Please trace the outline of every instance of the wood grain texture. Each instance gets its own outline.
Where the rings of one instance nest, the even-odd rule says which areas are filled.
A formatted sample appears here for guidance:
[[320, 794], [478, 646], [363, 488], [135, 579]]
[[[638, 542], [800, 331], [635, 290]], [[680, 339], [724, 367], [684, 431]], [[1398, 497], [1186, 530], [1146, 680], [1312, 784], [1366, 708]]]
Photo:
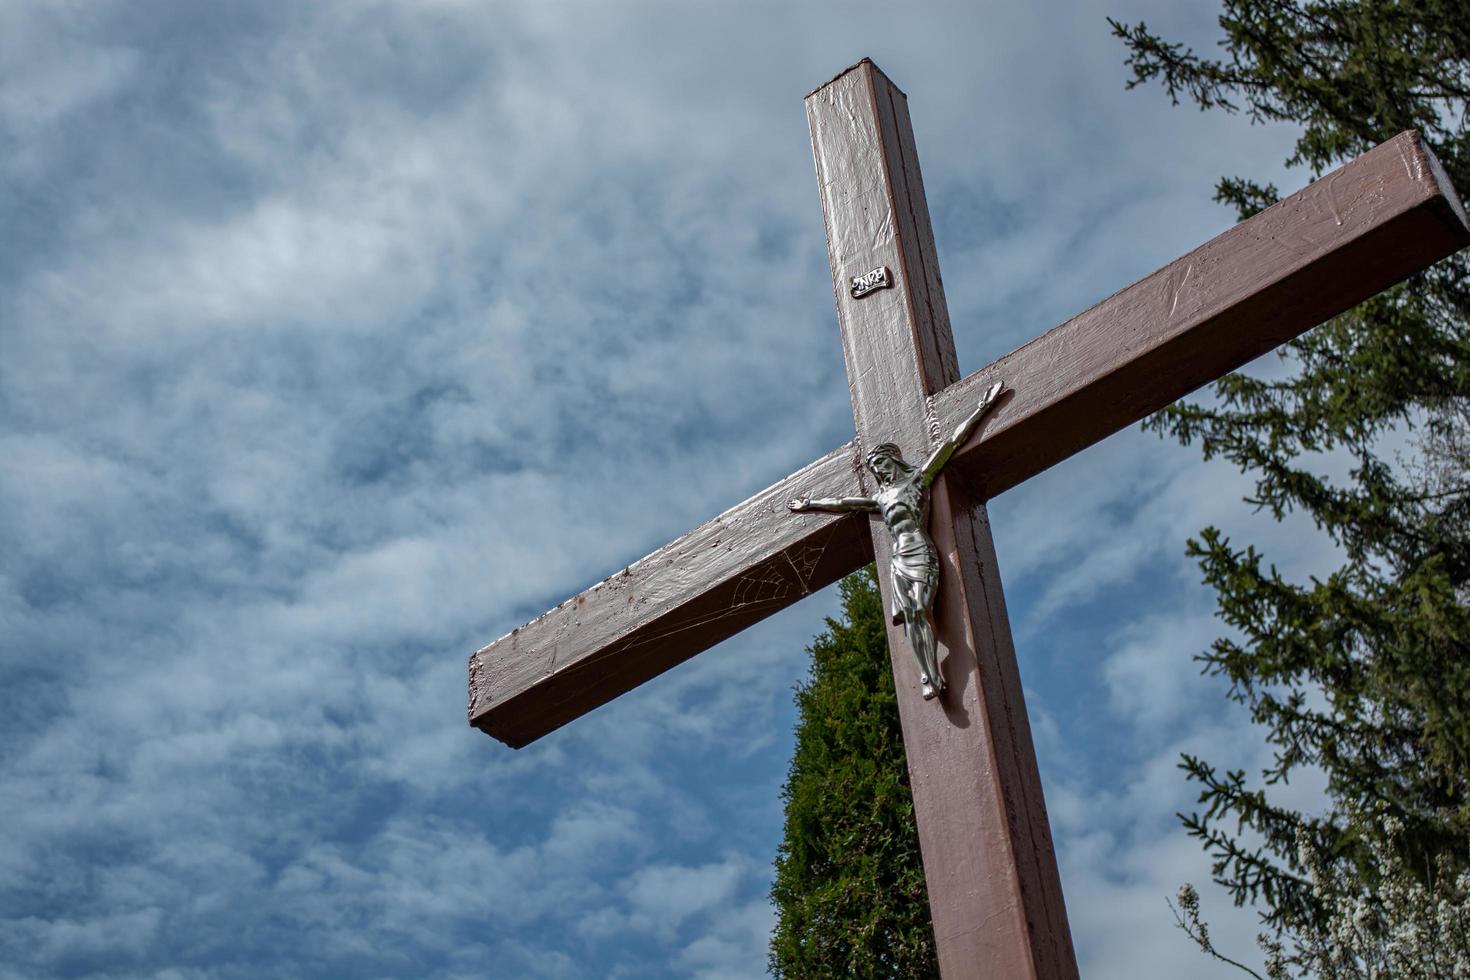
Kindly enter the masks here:
[[1470, 243], [1470, 233], [1461, 203], [1417, 133], [1407, 132], [1381, 145], [952, 386], [932, 401], [937, 425], [953, 428], [994, 380], [1003, 380], [1015, 393], [996, 409], [980, 440], [972, 439], [950, 465], [965, 472], [988, 499], [1249, 361]]
[[[928, 399], [929, 435], [952, 429], [995, 379], [1012, 389], [949, 467], [988, 499], [1470, 242], [1463, 206], [1416, 134], [1406, 132], [961, 381], [950, 384], [952, 352], [927, 355], [923, 370], [930, 386], [949, 385]], [[826, 554], [807, 586], [818, 589], [872, 559], [864, 522], [785, 513], [786, 496], [835, 496], [859, 492], [858, 447], [850, 443], [471, 656], [469, 721], [510, 745], [524, 745], [800, 598], [800, 588], [736, 610], [735, 594], [781, 574], [790, 554], [819, 546]], [[912, 232], [898, 236], [904, 247], [864, 239], [860, 227], [829, 219], [829, 242], [843, 263], [881, 255], [906, 286], [874, 292], [859, 303], [914, 304], [914, 322], [940, 323], [945, 314], [937, 263], [928, 263]], [[909, 215], [854, 177], [852, 201], [907, 222]], [[672, 568], [675, 556], [692, 556], [687, 569]], [[893, 111], [907, 113], [900, 96]], [[913, 150], [900, 145], [896, 160]]]
[[860, 518], [823, 515], [801, 521], [786, 508], [787, 499], [809, 491], [837, 497], [858, 492], [856, 447], [850, 442], [470, 656], [469, 722], [512, 747], [522, 746], [825, 586], [872, 559], [865, 524]]
[[[915, 659], [902, 627], [888, 624], [889, 641], [941, 974], [945, 977], [1071, 978], [1077, 971], [984, 503], [962, 483], [943, 478], [934, 486], [929, 529], [941, 556], [940, 587], [936, 607], [941, 666], [948, 688], [940, 703], [922, 700]], [[806, 99], [859, 445], [896, 442], [910, 461], [921, 461], [935, 443], [928, 398], [958, 381], [958, 370], [905, 98], [871, 62], [863, 62]], [[851, 276], [886, 263], [896, 271], [895, 288], [853, 299], [845, 286]], [[875, 518], [870, 525], [885, 608], [892, 608], [889, 531]]]

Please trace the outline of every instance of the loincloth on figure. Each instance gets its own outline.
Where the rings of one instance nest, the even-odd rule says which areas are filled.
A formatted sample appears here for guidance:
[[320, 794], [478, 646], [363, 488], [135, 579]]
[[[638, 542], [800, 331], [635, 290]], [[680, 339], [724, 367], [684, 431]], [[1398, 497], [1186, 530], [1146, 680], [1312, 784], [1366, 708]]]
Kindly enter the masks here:
[[894, 542], [890, 571], [893, 588], [892, 605], [892, 617], [895, 624], [901, 623], [905, 615], [922, 614], [923, 608], [914, 602], [910, 586], [916, 584], [926, 587], [921, 593], [932, 599], [937, 588], [939, 564], [934, 546], [921, 531], [901, 532]]

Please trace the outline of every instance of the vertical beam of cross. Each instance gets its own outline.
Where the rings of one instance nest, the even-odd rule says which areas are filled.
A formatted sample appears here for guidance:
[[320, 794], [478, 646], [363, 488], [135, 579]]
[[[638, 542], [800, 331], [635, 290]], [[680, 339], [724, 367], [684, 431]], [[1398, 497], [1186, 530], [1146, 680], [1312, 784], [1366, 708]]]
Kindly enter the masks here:
[[[985, 504], [959, 476], [941, 477], [933, 489], [930, 531], [941, 556], [940, 590], [935, 609], [946, 690], [938, 702], [921, 699], [916, 665], [900, 625], [887, 628], [940, 967], [944, 977], [1068, 978], [1077, 971]], [[893, 441], [916, 466], [938, 438], [930, 399], [960, 378], [905, 96], [866, 59], [810, 95], [806, 100], [857, 432], [862, 449]], [[873, 539], [885, 609], [894, 608], [887, 574], [891, 543], [881, 523], [873, 520]], [[891, 269], [892, 286], [853, 297], [850, 279], [881, 267]]]

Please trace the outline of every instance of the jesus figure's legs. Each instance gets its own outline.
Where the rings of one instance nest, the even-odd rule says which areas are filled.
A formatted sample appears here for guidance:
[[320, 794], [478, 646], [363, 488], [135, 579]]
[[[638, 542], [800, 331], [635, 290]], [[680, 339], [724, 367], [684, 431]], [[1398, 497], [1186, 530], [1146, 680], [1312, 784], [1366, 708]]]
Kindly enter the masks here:
[[920, 671], [921, 688], [923, 697], [927, 700], [934, 698], [944, 688], [943, 680], [938, 670], [933, 629], [924, 613], [920, 611], [916, 614], [905, 616], [905, 631], [910, 644], [913, 648]]
[[902, 597], [901, 606], [906, 635], [920, 668], [922, 695], [928, 701], [943, 691], [945, 684], [938, 665], [937, 644], [933, 624], [928, 612], [928, 606], [933, 596], [933, 588], [924, 583], [904, 582], [902, 592], [897, 587], [901, 583], [895, 582], [895, 594]]

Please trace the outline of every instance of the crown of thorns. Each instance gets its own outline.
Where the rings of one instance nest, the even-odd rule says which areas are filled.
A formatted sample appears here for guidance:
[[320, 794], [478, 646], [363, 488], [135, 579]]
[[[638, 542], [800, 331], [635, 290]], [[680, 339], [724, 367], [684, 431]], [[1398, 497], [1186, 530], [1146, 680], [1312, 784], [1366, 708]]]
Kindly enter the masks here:
[[873, 448], [865, 457], [870, 469], [878, 460], [887, 460], [904, 463], [901, 451], [898, 446], [892, 443], [882, 443]]

